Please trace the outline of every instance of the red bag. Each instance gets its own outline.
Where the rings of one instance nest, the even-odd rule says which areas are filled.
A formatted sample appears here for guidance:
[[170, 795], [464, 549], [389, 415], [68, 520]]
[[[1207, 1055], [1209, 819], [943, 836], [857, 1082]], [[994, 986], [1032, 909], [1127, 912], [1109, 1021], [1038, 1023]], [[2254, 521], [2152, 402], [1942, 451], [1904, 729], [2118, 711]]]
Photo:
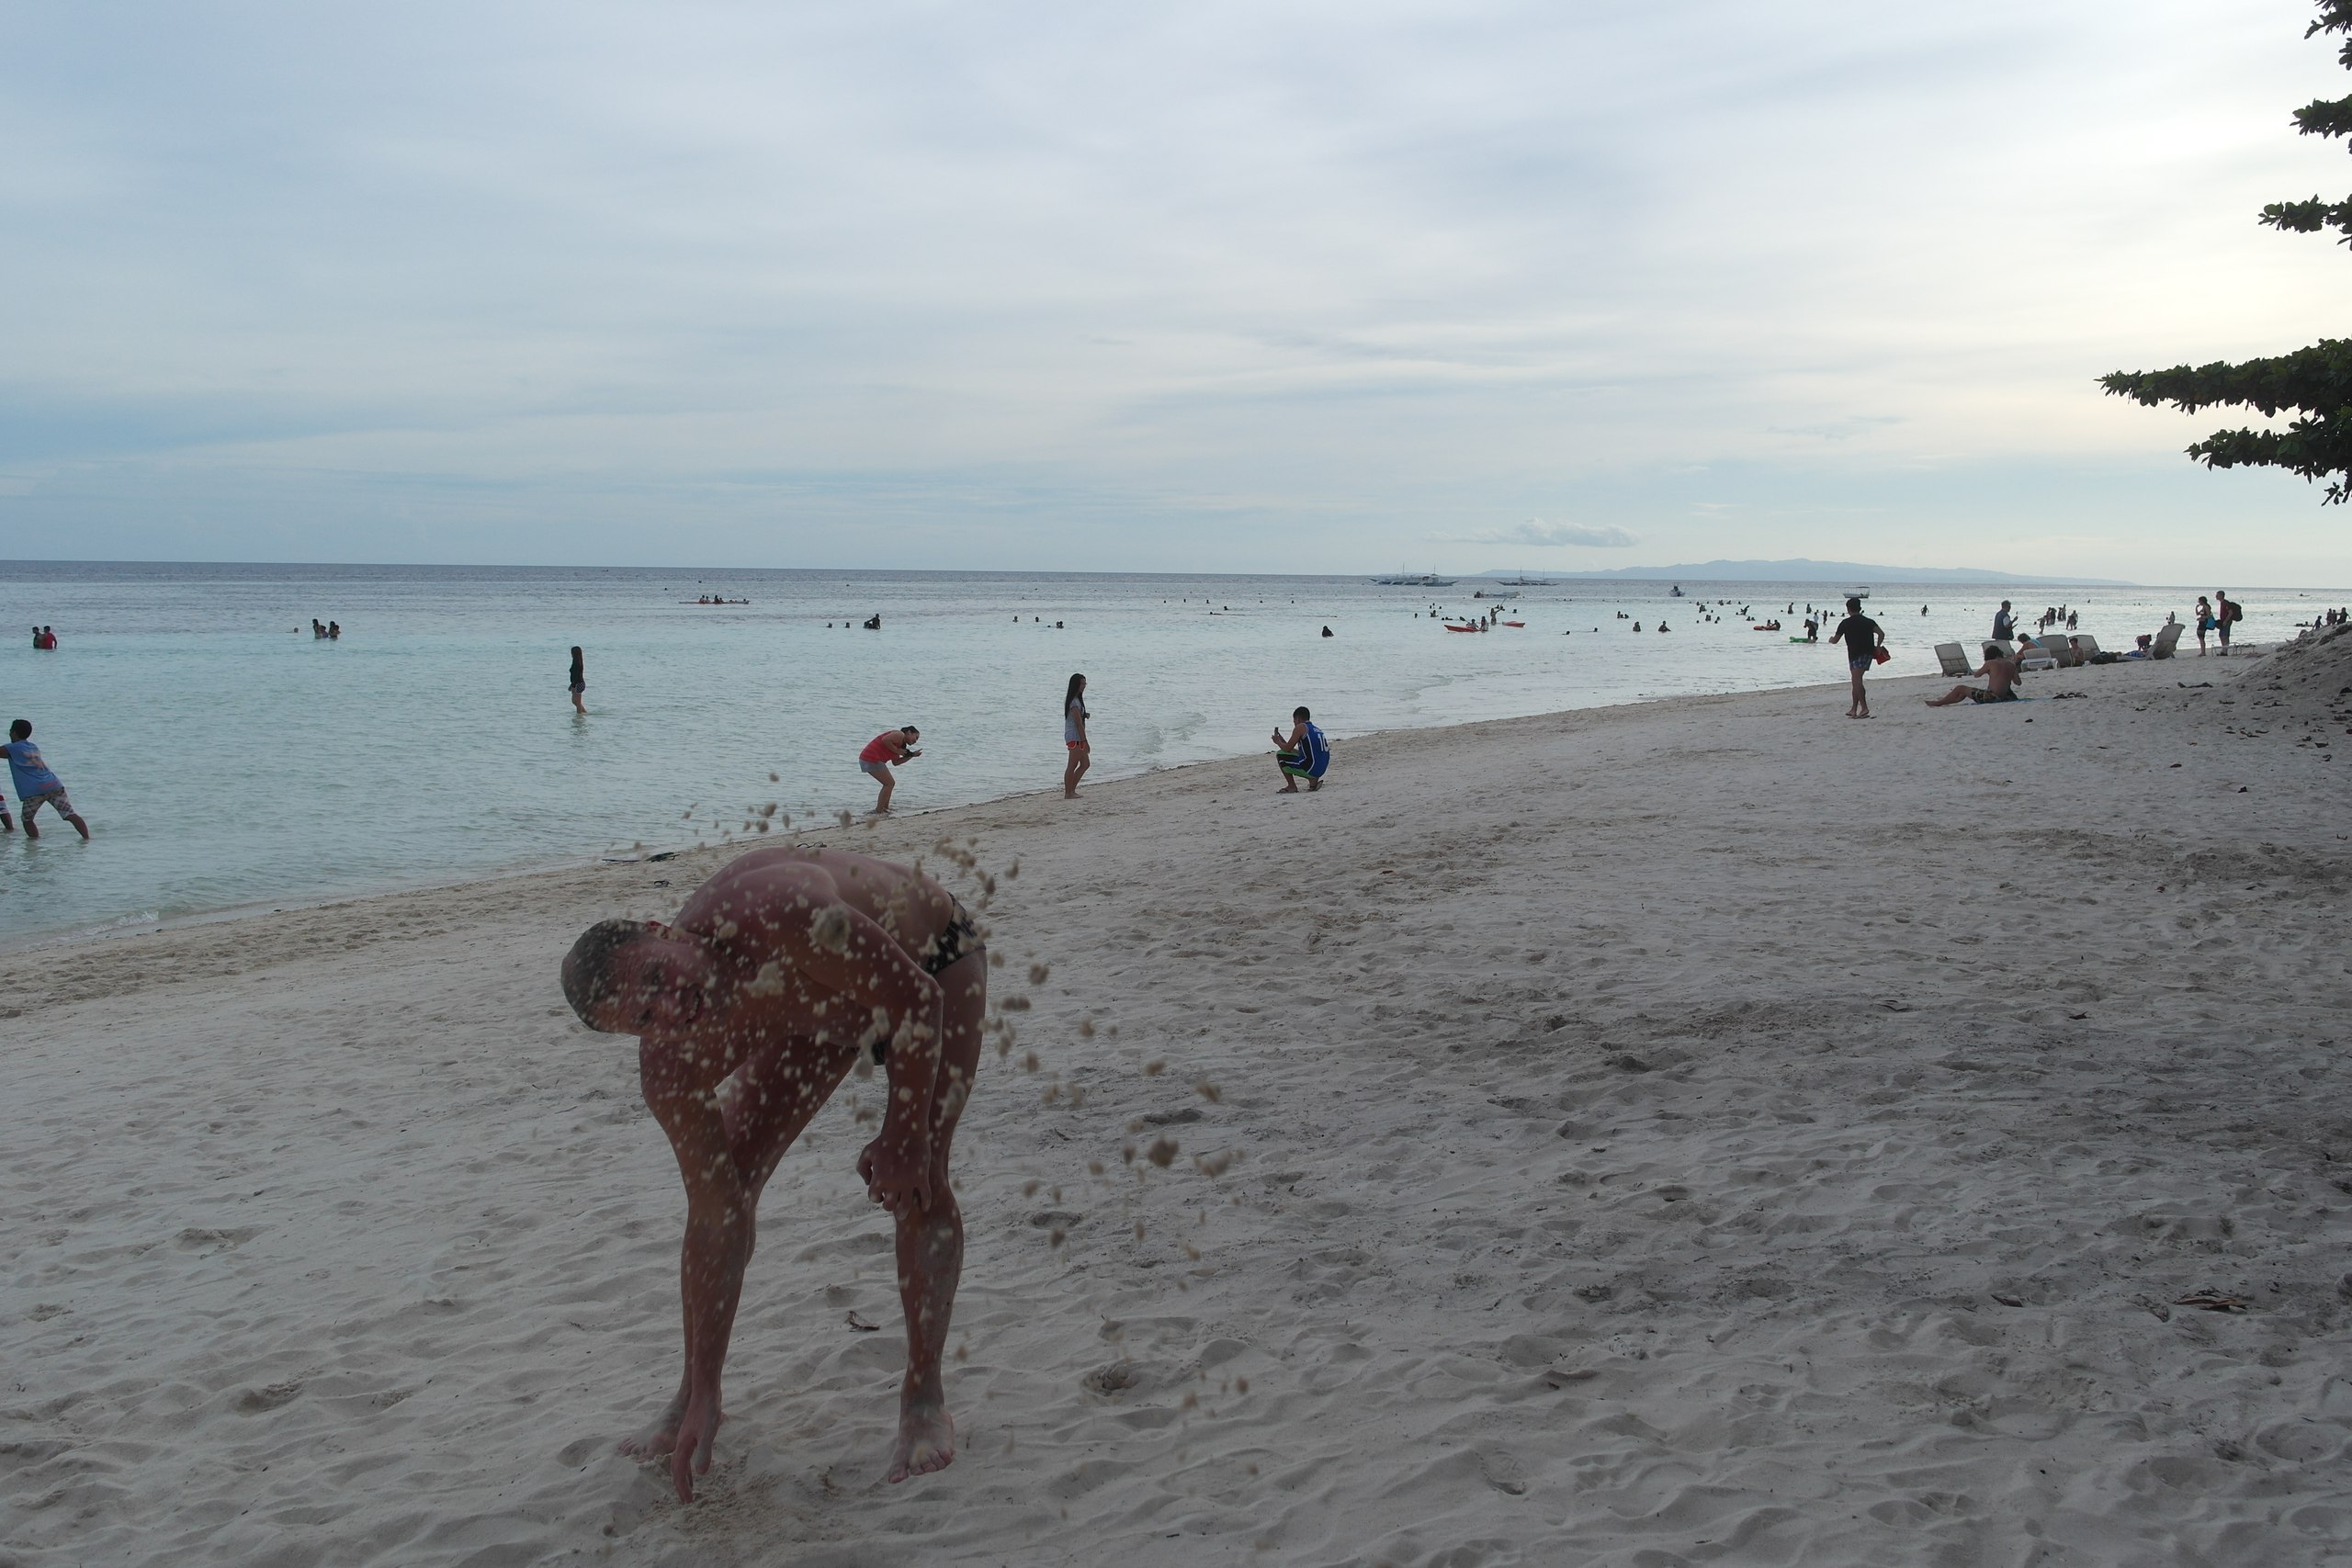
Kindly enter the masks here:
[[1883, 646], [1879, 646], [1874, 649], [1871, 656], [1874, 662], [1880, 664], [1890, 661], [1892, 656], [1889, 650]]

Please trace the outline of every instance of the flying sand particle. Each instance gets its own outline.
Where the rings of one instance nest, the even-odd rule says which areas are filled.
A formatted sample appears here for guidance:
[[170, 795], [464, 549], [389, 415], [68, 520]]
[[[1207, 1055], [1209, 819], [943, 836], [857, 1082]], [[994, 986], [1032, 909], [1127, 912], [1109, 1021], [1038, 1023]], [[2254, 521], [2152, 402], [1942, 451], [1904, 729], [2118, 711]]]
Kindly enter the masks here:
[[1181, 1149], [1176, 1141], [1163, 1134], [1153, 1141], [1145, 1151], [1146, 1156], [1155, 1166], [1164, 1168], [1169, 1167]]
[[1148, 1077], [1156, 1077], [1165, 1070], [1166, 1061], [1159, 1059], [1154, 1059], [1146, 1063], [1143, 1067], [1144, 1074]]

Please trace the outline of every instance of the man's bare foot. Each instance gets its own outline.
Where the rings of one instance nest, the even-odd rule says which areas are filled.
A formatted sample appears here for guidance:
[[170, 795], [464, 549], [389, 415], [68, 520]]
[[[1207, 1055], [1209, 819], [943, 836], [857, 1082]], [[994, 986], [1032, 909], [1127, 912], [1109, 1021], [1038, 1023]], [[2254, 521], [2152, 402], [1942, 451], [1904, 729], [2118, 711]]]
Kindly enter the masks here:
[[952, 1418], [944, 1406], [912, 1406], [903, 1412], [892, 1464], [887, 1478], [892, 1483], [945, 1468], [956, 1456], [956, 1433]]
[[623, 1439], [617, 1446], [617, 1451], [642, 1461], [651, 1461], [663, 1458], [673, 1453], [687, 1401], [686, 1392], [682, 1388], [654, 1420], [637, 1433]]
[[1294, 794], [1300, 793], [1295, 784], [1273, 792], [1278, 793]]

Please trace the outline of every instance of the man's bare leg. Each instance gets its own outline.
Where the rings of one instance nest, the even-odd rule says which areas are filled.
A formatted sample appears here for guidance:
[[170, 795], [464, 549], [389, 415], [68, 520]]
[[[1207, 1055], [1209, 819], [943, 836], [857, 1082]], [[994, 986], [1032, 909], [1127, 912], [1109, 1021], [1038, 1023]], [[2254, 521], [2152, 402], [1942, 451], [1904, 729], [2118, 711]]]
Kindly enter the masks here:
[[[718, 1099], [733, 1159], [756, 1197], [795, 1140], [847, 1074], [858, 1053], [854, 1045], [797, 1041], [754, 1057], [719, 1087]], [[690, 1395], [689, 1374], [683, 1371], [680, 1386], [665, 1406], [645, 1427], [619, 1442], [618, 1451], [641, 1460], [656, 1460], [673, 1453]], [[691, 1325], [684, 1348], [686, 1368], [692, 1368]]]
[[941, 973], [945, 1035], [933, 1111], [933, 1198], [929, 1209], [897, 1213], [896, 1258], [908, 1337], [909, 1365], [902, 1385], [899, 1427], [888, 1480], [893, 1483], [944, 1468], [956, 1456], [956, 1430], [944, 1400], [942, 1364], [964, 1250], [961, 1214], [950, 1180], [949, 1156], [954, 1133], [978, 1069], [985, 1004], [986, 954], [975, 951]]
[[1936, 706], [1951, 705], [1968, 700], [1972, 688], [1963, 683], [1956, 685], [1943, 697], [1924, 699], [1926, 705]]

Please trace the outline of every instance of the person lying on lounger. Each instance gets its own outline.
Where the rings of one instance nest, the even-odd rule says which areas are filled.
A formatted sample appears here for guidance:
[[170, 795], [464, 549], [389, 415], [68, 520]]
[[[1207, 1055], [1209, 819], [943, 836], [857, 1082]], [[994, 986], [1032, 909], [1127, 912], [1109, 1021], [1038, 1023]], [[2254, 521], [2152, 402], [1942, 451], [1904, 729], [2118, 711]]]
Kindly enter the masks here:
[[1970, 673], [1986, 677], [1987, 684], [1982, 687], [1956, 683], [1943, 697], [1926, 699], [1926, 705], [1933, 706], [1951, 705], [1965, 702], [1979, 704], [2019, 700], [2016, 687], [2021, 676], [2018, 662], [1987, 647], [1984, 665]]

